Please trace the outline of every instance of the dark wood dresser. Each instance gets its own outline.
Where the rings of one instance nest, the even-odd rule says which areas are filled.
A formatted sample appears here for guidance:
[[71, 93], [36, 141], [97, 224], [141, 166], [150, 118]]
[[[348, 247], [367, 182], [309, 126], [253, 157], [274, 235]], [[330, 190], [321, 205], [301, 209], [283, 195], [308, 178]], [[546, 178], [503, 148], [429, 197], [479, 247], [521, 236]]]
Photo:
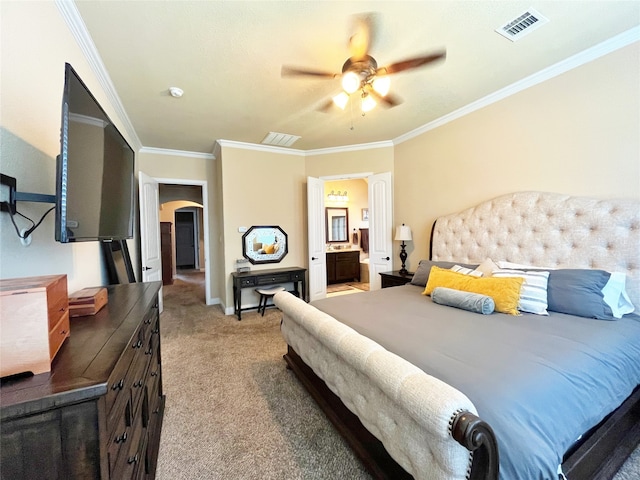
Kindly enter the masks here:
[[150, 282], [108, 286], [108, 304], [95, 315], [71, 318], [70, 335], [55, 358], [50, 372], [24, 378], [12, 377], [3, 379], [0, 389], [0, 413], [1, 431], [0, 458], [2, 479], [153, 479], [155, 474], [165, 401], [162, 386], [158, 293], [161, 282]]

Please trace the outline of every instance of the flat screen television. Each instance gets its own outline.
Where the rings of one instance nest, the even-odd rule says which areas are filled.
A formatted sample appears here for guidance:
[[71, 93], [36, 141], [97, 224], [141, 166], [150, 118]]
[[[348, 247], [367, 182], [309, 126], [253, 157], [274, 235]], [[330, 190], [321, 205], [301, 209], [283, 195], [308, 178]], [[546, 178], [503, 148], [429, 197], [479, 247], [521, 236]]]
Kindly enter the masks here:
[[112, 240], [123, 240], [133, 237], [134, 224], [135, 192], [134, 151], [112, 122], [81, 79], [69, 64], [65, 64], [65, 78], [62, 107], [61, 148], [57, 161], [56, 212], [55, 240], [63, 243], [85, 241]]

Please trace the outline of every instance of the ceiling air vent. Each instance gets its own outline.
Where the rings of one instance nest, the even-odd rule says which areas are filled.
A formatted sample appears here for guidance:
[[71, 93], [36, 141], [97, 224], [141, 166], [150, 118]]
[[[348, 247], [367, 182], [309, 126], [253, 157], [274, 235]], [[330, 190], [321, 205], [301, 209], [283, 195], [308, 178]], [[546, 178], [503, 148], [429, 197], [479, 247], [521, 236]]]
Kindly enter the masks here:
[[289, 147], [299, 139], [302, 137], [286, 134], [274, 132], [269, 132], [266, 137], [262, 140], [261, 144], [273, 145], [278, 146]]
[[530, 33], [545, 24], [549, 22], [549, 20], [534, 9], [528, 9], [527, 11], [520, 15], [518, 17], [495, 30], [496, 32], [512, 41], [515, 41]]

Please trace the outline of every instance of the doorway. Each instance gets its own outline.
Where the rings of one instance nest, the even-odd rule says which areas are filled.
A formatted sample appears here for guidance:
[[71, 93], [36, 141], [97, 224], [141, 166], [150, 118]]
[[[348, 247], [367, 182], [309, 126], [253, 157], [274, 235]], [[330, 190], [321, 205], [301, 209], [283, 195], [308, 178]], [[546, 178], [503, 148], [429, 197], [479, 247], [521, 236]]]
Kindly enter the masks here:
[[[208, 254], [209, 245], [208, 198], [207, 181], [155, 178], [158, 183], [159, 211], [160, 221], [172, 223], [171, 233], [172, 255], [172, 272], [174, 276], [185, 274], [198, 275], [204, 283], [204, 303], [212, 306], [215, 302], [211, 294], [211, 280], [210, 263]], [[186, 244], [188, 248], [177, 248], [178, 242]], [[185, 236], [191, 239], [183, 241]], [[178, 251], [182, 252], [178, 259]], [[184, 236], [183, 231], [189, 232]], [[182, 267], [178, 271], [178, 264]]]
[[[308, 289], [310, 301], [325, 298], [327, 294], [328, 256], [326, 231], [327, 231], [325, 208], [326, 203], [329, 198], [325, 191], [325, 182], [339, 180], [366, 179], [368, 195], [368, 208], [362, 208], [359, 214], [361, 219], [368, 219], [369, 225], [368, 237], [369, 241], [369, 290], [376, 290], [381, 288], [379, 273], [392, 271], [392, 226], [393, 208], [392, 179], [390, 171], [378, 174], [366, 173], [316, 178], [307, 176], [308, 269], [309, 275]], [[339, 193], [335, 192], [333, 198], [345, 197], [344, 190]], [[350, 225], [350, 236], [353, 231]]]
[[347, 213], [346, 217], [341, 217], [349, 227], [347, 232], [344, 225], [340, 225], [340, 237], [332, 237], [332, 231], [338, 225], [327, 223], [325, 232], [327, 244], [327, 297], [356, 293], [369, 290], [368, 243], [362, 241], [368, 239], [369, 220], [368, 216], [369, 202], [367, 177], [333, 180], [324, 180], [324, 203], [325, 217], [329, 222], [329, 213], [335, 211]]
[[200, 268], [199, 253], [199, 224], [197, 210], [191, 207], [177, 209], [174, 214], [175, 226], [175, 246], [176, 244], [175, 262], [177, 270], [186, 269], [197, 270]]

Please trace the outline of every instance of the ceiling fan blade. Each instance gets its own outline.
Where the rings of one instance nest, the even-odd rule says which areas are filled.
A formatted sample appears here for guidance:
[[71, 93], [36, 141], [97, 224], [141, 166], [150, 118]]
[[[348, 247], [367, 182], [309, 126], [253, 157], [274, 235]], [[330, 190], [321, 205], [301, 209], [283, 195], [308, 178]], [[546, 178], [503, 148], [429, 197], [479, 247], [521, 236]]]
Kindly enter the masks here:
[[339, 74], [328, 72], [288, 66], [282, 66], [281, 71], [281, 76], [312, 76], [326, 78], [336, 78]]
[[375, 23], [376, 17], [374, 13], [368, 13], [366, 14], [354, 15], [352, 20], [353, 26], [353, 33], [349, 39], [349, 49], [352, 57], [356, 60], [366, 58], [373, 43], [376, 31]]
[[402, 103], [402, 100], [398, 97], [394, 95], [389, 93], [384, 96], [381, 95], [372, 88], [367, 88], [367, 93], [371, 95], [376, 101], [378, 103], [387, 108], [391, 108], [396, 106]]
[[398, 73], [410, 69], [417, 68], [436, 61], [446, 58], [446, 51], [441, 51], [441, 52], [405, 60], [383, 67], [377, 69], [376, 73], [381, 75]]
[[334, 103], [332, 99], [329, 99], [316, 108], [318, 109], [317, 110], [321, 112], [326, 113], [334, 106]]

